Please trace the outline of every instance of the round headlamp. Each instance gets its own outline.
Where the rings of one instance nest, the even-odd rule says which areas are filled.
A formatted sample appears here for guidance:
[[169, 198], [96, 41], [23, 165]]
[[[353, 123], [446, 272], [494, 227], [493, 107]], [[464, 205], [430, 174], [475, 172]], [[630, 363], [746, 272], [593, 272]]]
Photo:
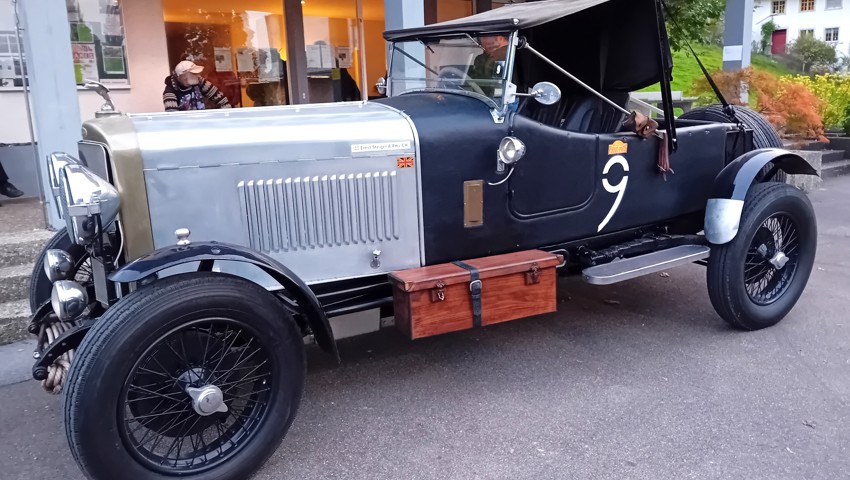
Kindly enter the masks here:
[[48, 279], [52, 282], [69, 279], [74, 269], [75, 262], [72, 256], [66, 251], [59, 249], [49, 249], [45, 254], [43, 265], [44, 271]]
[[520, 140], [518, 138], [509, 136], [504, 138], [501, 142], [498, 150], [499, 158], [504, 164], [509, 165], [513, 164], [520, 160], [524, 156], [526, 149], [525, 144]]
[[61, 280], [54, 283], [54, 285], [51, 296], [51, 304], [55, 314], [63, 321], [71, 321], [83, 314], [88, 305], [88, 295], [86, 289], [76, 282], [68, 280]]
[[68, 232], [76, 243], [83, 245], [91, 243], [98, 234], [115, 220], [118, 214], [120, 203], [119, 193], [115, 187], [80, 164], [67, 164], [60, 170], [61, 194], [65, 210], [65, 218]]

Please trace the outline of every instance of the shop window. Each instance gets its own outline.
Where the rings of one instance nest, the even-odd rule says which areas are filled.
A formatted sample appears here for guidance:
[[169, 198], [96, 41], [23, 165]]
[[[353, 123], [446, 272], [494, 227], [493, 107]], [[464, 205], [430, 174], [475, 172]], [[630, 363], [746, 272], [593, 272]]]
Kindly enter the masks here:
[[786, 0], [776, 0], [772, 2], [772, 12], [774, 15], [779, 14], [784, 14], [785, 12], [786, 4]]
[[839, 42], [839, 28], [835, 27], [836, 28], [825, 28], [825, 42]]
[[801, 0], [801, 6], [800, 10], [803, 11], [814, 11], [815, 9], [815, 0]]
[[119, 0], [66, 0], [67, 14], [71, 33], [70, 37], [76, 81], [79, 86], [90, 80], [113, 85], [129, 85], [129, 72], [126, 51], [126, 46], [121, 6]]
[[[237, 1], [222, 1], [212, 4], [206, 0], [163, 0], [163, 9], [169, 65], [172, 70], [182, 60], [189, 60], [202, 67], [201, 76], [210, 82], [227, 97], [231, 107], [271, 106], [288, 104], [285, 25], [282, 1], [271, 2], [259, 0]], [[207, 102], [207, 107], [216, 107], [211, 102]]]

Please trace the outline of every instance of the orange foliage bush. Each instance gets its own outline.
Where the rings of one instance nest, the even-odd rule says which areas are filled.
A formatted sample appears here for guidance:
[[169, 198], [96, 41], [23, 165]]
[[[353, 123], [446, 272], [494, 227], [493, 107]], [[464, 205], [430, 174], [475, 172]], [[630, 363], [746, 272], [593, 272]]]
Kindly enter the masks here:
[[[821, 111], [821, 102], [807, 86], [763, 71], [755, 71], [750, 68], [729, 72], [722, 71], [713, 73], [712, 76], [721, 92], [729, 103], [741, 105], [741, 84], [748, 85], [750, 106], [761, 113], [781, 134], [798, 135], [825, 140], [823, 122]], [[701, 78], [694, 83], [694, 90], [699, 97], [698, 102], [702, 104], [717, 103], [713, 91], [705, 78]]]

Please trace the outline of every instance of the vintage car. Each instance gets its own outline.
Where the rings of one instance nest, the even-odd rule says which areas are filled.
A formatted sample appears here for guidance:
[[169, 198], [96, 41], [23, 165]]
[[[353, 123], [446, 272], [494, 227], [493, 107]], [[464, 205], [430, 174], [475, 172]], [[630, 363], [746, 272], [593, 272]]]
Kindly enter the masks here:
[[[782, 180], [785, 174], [817, 174], [801, 157], [783, 149], [775, 131], [753, 111], [729, 106], [701, 108], [676, 118], [670, 98], [671, 58], [660, 0], [551, 0], [510, 5], [463, 19], [384, 34], [391, 46], [385, 97], [377, 101], [160, 114], [120, 115], [109, 102], [97, 119], [85, 123], [78, 154], [55, 153], [49, 160], [54, 192], [67, 227], [53, 239], [33, 273], [31, 332], [40, 338], [32, 375], [54, 393], [62, 392], [67, 442], [79, 467], [92, 479], [246, 479], [276, 450], [295, 417], [305, 384], [305, 343], [313, 342], [339, 360], [332, 320], [341, 322], [354, 312], [376, 312], [375, 329], [395, 325], [404, 341], [555, 311], [557, 275], [578, 275], [591, 284], [605, 285], [695, 262], [705, 266], [710, 299], [720, 317], [738, 329], [752, 330], [775, 325], [792, 309], [806, 286], [816, 252], [816, 221], [807, 195]], [[655, 120], [629, 111], [630, 91], [660, 83], [665, 105]]]

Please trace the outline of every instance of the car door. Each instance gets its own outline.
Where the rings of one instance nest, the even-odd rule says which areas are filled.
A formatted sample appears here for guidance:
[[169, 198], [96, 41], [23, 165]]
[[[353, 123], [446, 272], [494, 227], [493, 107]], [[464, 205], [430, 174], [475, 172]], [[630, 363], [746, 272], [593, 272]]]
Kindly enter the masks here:
[[530, 239], [543, 245], [590, 237], [655, 223], [702, 210], [713, 179], [725, 162], [725, 128], [722, 124], [679, 129], [679, 150], [669, 157], [675, 173], [662, 174], [657, 167], [660, 139], [656, 137], [644, 139], [630, 133], [592, 134], [571, 132], [518, 118], [514, 129], [515, 135], [527, 144], [527, 152], [517, 165], [510, 184], [509, 210], [517, 222], [522, 223]]

